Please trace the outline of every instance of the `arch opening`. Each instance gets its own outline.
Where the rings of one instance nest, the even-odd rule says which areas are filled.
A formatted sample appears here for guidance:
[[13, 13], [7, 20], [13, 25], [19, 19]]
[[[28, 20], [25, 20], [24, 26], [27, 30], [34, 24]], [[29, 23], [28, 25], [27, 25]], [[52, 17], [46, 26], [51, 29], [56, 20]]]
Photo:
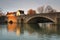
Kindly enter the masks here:
[[11, 24], [14, 22], [12, 20], [8, 22]]
[[43, 17], [35, 17], [30, 19], [26, 22], [29, 23], [55, 23], [53, 21], [47, 18]]

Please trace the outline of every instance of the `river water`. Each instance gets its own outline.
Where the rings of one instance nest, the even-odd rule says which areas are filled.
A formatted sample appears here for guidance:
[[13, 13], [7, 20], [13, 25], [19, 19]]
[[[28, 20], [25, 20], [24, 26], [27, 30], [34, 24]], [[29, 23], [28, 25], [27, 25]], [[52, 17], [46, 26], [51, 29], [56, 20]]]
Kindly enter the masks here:
[[60, 28], [58, 24], [58, 26], [55, 24], [49, 23], [45, 23], [31, 24], [17, 24], [15, 23], [11, 24], [7, 23], [9, 24], [0, 24], [0, 40], [60, 40]]

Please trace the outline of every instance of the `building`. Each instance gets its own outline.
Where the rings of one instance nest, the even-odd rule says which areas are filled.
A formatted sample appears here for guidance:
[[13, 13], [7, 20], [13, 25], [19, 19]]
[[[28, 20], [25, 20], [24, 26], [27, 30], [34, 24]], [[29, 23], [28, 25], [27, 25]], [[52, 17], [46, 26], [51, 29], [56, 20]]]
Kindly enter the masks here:
[[22, 10], [18, 10], [16, 14], [16, 16], [24, 15], [24, 11]]
[[8, 22], [12, 22], [16, 23], [17, 22], [16, 13], [17, 12], [7, 12], [7, 14], [6, 14], [8, 18]]
[[7, 14], [6, 14], [8, 18], [8, 22], [18, 23], [17, 22], [17, 16], [23, 15], [24, 13], [24, 11], [23, 10], [19, 10], [15, 12], [7, 12]]

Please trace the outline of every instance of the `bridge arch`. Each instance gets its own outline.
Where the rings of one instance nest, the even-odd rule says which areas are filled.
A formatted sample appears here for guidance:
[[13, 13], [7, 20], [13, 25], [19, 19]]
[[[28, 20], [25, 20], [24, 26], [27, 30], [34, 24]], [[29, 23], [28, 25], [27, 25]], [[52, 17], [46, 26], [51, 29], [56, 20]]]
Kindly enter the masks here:
[[54, 20], [52, 18], [45, 16], [33, 16], [29, 18], [24, 22], [29, 23], [41, 23], [52, 22], [54, 23]]

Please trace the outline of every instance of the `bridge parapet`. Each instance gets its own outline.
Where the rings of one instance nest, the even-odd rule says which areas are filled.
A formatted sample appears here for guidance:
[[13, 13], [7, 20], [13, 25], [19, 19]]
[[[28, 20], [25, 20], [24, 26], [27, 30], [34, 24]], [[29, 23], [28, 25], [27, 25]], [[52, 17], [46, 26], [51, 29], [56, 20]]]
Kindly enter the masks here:
[[43, 17], [49, 19], [55, 23], [58, 21], [56, 21], [57, 15], [57, 13], [42, 13], [40, 14], [29, 15], [25, 15], [24, 20], [26, 24], [30, 19], [31, 19], [35, 17]]

